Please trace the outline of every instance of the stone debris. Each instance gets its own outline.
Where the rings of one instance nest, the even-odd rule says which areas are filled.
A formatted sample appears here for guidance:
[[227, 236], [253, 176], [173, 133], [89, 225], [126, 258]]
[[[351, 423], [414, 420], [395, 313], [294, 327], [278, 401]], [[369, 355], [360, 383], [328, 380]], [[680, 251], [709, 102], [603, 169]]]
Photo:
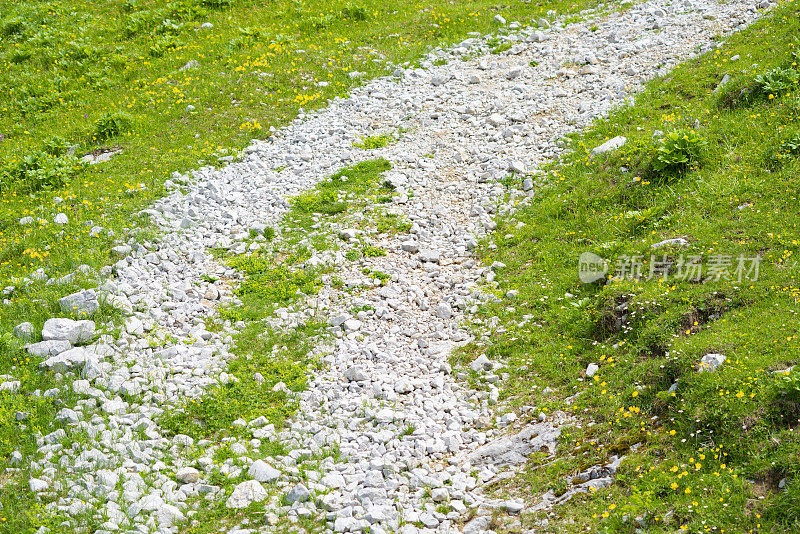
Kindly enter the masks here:
[[24, 340], [29, 340], [33, 338], [35, 330], [33, 325], [29, 322], [23, 322], [13, 328], [13, 335], [18, 338]]
[[514, 466], [525, 462], [530, 454], [534, 452], [544, 452], [551, 454], [555, 452], [557, 438], [560, 434], [559, 424], [569, 420], [564, 412], [554, 412], [550, 421], [540, 422], [530, 425], [518, 432], [500, 437], [491, 442], [476, 449], [469, 455], [469, 459], [473, 465]]
[[248, 480], [237, 485], [226, 502], [226, 507], [237, 509], [245, 508], [255, 502], [261, 502], [266, 499], [268, 495], [261, 483], [255, 480]]
[[689, 245], [689, 242], [686, 238], [681, 237], [675, 238], [667, 239], [651, 245], [651, 249], [656, 249], [670, 246], [681, 247]]

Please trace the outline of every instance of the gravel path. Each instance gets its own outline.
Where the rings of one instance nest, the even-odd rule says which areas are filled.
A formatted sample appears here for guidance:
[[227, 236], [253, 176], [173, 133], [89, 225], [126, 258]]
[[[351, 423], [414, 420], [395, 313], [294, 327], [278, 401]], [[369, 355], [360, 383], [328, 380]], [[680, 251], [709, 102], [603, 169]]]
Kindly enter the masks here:
[[[81, 373], [73, 387], [83, 400], [59, 413], [73, 431], [87, 435], [66, 451], [60, 444], [63, 430], [41, 437], [40, 457], [29, 460], [37, 491], [69, 493], [51, 505], [74, 514], [97, 507], [104, 514], [103, 531], [178, 532], [177, 524], [195, 513], [185, 502], [198, 493], [236, 507], [263, 500], [267, 523], [237, 526], [239, 532], [272, 531], [275, 525], [316, 517], [329, 531], [344, 532], [481, 532], [490, 527], [487, 517], [496, 506], [514, 514], [543, 504], [518, 501], [496, 502], [481, 495], [480, 486], [512, 471], [533, 450], [552, 449], [566, 414], [511, 413], [494, 418], [502, 363], [481, 358], [474, 366], [486, 379], [488, 390], [470, 391], [448, 365], [450, 351], [471, 340], [463, 319], [485, 295], [479, 291], [503, 265], [482, 266], [470, 256], [478, 237], [494, 228], [494, 211], [511, 209], [534, 192], [538, 165], [563, 151], [561, 139], [624, 101], [643, 81], [712, 46], [712, 36], [744, 27], [760, 15], [754, 2], [669, 1], [657, 0], [587, 22], [510, 31], [510, 50], [493, 56], [480, 36], [430, 56], [423, 69], [398, 70], [394, 76], [376, 80], [313, 115], [302, 117], [265, 142], [255, 140], [240, 160], [221, 169], [205, 168], [192, 172], [188, 194], [173, 193], [146, 212], [165, 234], [159, 242], [122, 245], [114, 250], [121, 257], [99, 291], [129, 315], [120, 339], [106, 337], [91, 347], [63, 350], [95, 325], [53, 320], [46, 342], [30, 349], [53, 357], [44, 362], [49, 369]], [[269, 319], [274, 326], [286, 328], [320, 315], [331, 323], [331, 342], [317, 350], [326, 365], [300, 396], [301, 414], [289, 428], [278, 433], [263, 421], [248, 422], [256, 439], [230, 444], [239, 458], [222, 467], [233, 477], [245, 472], [249, 480], [231, 488], [218, 488], [207, 481], [210, 454], [190, 455], [199, 446], [187, 436], [165, 439], [155, 421], [165, 405], [176, 405], [225, 379], [231, 332], [209, 333], [204, 324], [218, 303], [235, 299], [224, 284], [204, 282], [202, 275], [235, 279], [236, 273], [211, 259], [206, 248], [223, 246], [242, 254], [249, 230], [278, 225], [290, 198], [351, 163], [384, 157], [394, 166], [385, 175], [397, 188], [389, 210], [413, 223], [409, 234], [392, 236], [370, 232], [370, 212], [351, 218], [346, 226], [327, 229], [349, 240], [361, 240], [388, 251], [387, 256], [365, 259], [368, 268], [392, 275], [389, 284], [381, 285], [362, 273], [363, 263], [346, 261], [341, 252], [321, 252], [309, 262], [331, 264], [355, 293], [329, 288]], [[398, 142], [372, 152], [353, 148], [352, 142], [365, 135], [393, 132], [405, 128]], [[266, 440], [282, 440], [292, 451], [271, 463], [249, 459]], [[328, 458], [301, 480], [298, 466], [308, 455], [338, 444], [340, 458]], [[505, 204], [506, 188], [497, 182], [511, 171], [528, 176]], [[477, 508], [477, 517], [464, 527], [461, 519], [468, 508]], [[70, 306], [91, 306], [93, 294], [83, 294]], [[149, 348], [153, 337], [168, 341], [166, 348]]]

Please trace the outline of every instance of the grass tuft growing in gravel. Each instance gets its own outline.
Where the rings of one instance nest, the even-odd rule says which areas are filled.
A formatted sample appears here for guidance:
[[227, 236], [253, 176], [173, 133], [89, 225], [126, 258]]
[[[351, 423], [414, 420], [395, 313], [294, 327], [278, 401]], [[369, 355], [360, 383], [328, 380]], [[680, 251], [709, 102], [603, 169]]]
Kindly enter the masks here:
[[378, 180], [382, 172], [390, 168], [389, 161], [378, 159], [360, 163], [339, 172], [318, 184], [315, 189], [294, 198], [291, 202], [293, 215], [307, 218], [313, 214], [330, 215], [336, 215], [346, 212], [348, 207], [348, 199], [357, 196], [362, 196], [378, 184]]
[[[221, 251], [224, 260], [242, 274], [242, 281], [235, 291], [240, 302], [220, 309], [219, 323], [208, 328], [235, 327], [233, 353], [235, 357], [228, 362], [227, 378], [197, 398], [190, 399], [181, 406], [168, 408], [158, 422], [169, 435], [186, 434], [198, 440], [205, 439], [215, 446], [214, 459], [217, 463], [236, 462], [227, 439], [252, 437], [252, 430], [237, 423], [263, 417], [279, 431], [297, 414], [299, 407], [295, 394], [306, 388], [309, 371], [320, 368], [318, 354], [328, 332], [328, 324], [319, 321], [312, 309], [305, 322], [289, 328], [273, 325], [273, 313], [305, 311], [304, 298], [317, 293], [323, 284], [323, 276], [330, 270], [323, 266], [307, 267], [314, 243], [324, 250], [338, 238], [328, 235], [328, 228], [314, 227], [321, 216], [329, 222], [343, 223], [348, 212], [374, 203], [376, 198], [390, 190], [383, 182], [383, 173], [391, 167], [388, 161], [379, 159], [362, 162], [344, 169], [319, 183], [315, 188], [290, 200], [291, 209], [282, 219], [279, 232], [258, 250], [248, 254], [228, 257]], [[243, 510], [230, 509], [219, 499], [211, 506], [202, 506], [199, 514], [182, 526], [182, 532], [198, 534], [218, 531], [221, 526], [232, 526], [245, 520], [258, 521], [263, 520], [263, 505], [255, 504]], [[227, 495], [238, 482], [245, 480], [244, 475], [232, 478], [212, 470], [211, 482], [222, 486]], [[277, 441], [263, 440], [260, 449], [262, 456], [280, 456], [289, 452]], [[301, 472], [325, 456], [338, 456], [338, 450], [333, 448], [307, 460], [300, 467]], [[372, 257], [386, 254], [382, 249], [365, 245], [357, 253]], [[327, 197], [341, 204], [341, 209], [331, 212], [316, 209], [324, 204]], [[320, 531], [323, 525], [306, 518], [302, 523], [309, 533]], [[277, 531], [292, 531], [293, 526], [281, 518]], [[374, 276], [385, 282], [387, 275], [375, 271]]]
[[[326, 325], [313, 318], [289, 330], [271, 326], [268, 321], [277, 309], [303, 309], [303, 299], [318, 292], [323, 283], [321, 276], [329, 271], [324, 266], [310, 267], [305, 263], [312, 255], [310, 241], [326, 246], [331, 239], [323, 229], [312, 229], [316, 219], [323, 214], [338, 220], [351, 208], [373, 202], [375, 197], [386, 192], [389, 188], [382, 184], [383, 173], [391, 167], [388, 161], [381, 159], [362, 162], [342, 170], [317, 184], [315, 188], [290, 200], [292, 208], [283, 218], [280, 238], [252, 253], [227, 258], [227, 263], [244, 276], [235, 292], [239, 303], [220, 309], [220, 320], [237, 327], [233, 352], [237, 357], [228, 363], [229, 382], [211, 389], [198, 398], [190, 400], [180, 407], [167, 411], [161, 420], [161, 425], [172, 434], [183, 433], [196, 437], [217, 438], [242, 432], [232, 425], [239, 418], [250, 420], [263, 415], [279, 429], [297, 410], [297, 404], [290, 393], [305, 389], [308, 367], [318, 365], [311, 352], [324, 335]], [[365, 245], [360, 252], [369, 257], [385, 254], [381, 249]], [[342, 207], [332, 213], [319, 208], [325, 206], [328, 198]], [[288, 391], [272, 391], [282, 381]]]
[[394, 138], [386, 134], [380, 134], [382, 135], [365, 137], [359, 141], [353, 143], [353, 147], [364, 149], [376, 149], [384, 147], [394, 141]]
[[161, 426], [171, 434], [186, 434], [198, 439], [213, 437], [217, 438], [226, 433], [239, 434], [241, 430], [234, 427], [233, 422], [239, 419], [250, 421], [260, 416], [265, 417], [278, 428], [282, 428], [286, 420], [297, 412], [297, 402], [285, 391], [273, 391], [274, 386], [280, 382], [284, 383], [289, 392], [296, 392], [306, 388], [307, 367], [315, 363], [309, 354], [315, 338], [319, 336], [324, 325], [311, 323], [300, 326], [287, 333], [269, 328], [265, 329], [261, 323], [253, 322], [237, 335], [233, 351], [238, 357], [229, 362], [227, 373], [232, 377], [232, 382], [207, 390], [201, 398], [189, 400], [180, 409], [168, 411], [160, 420]]
[[[504, 361], [511, 378], [503, 383], [501, 400], [513, 407], [533, 406], [546, 412], [566, 408], [578, 422], [563, 431], [559, 453], [553, 459], [533, 455], [518, 479], [499, 485], [498, 492], [523, 492], [531, 501], [548, 491], [563, 495], [578, 473], [618, 455], [627, 456], [611, 487], [577, 496], [547, 514], [524, 518], [527, 525], [548, 518], [547, 532], [787, 532], [800, 530], [800, 338], [799, 223], [800, 159], [793, 145], [799, 131], [798, 100], [800, 5], [795, 0], [743, 32], [727, 38], [713, 51], [678, 67], [669, 76], [652, 81], [631, 107], [621, 109], [571, 138], [572, 152], [548, 169], [531, 199], [519, 202], [515, 212], [499, 219], [497, 231], [484, 242], [481, 255], [487, 265], [500, 260], [496, 303], [486, 306], [484, 319], [498, 317], [498, 323], [460, 356], [465, 363], [481, 354]], [[591, 284], [579, 281], [579, 256], [586, 251], [608, 261], [610, 273]], [[619, 150], [591, 156], [591, 149], [620, 134], [628, 140]], [[703, 369], [703, 357], [722, 354], [726, 360], [714, 371]], [[679, 238], [684, 241], [653, 248], [658, 242]], [[590, 363], [599, 368], [592, 377], [585, 373]], [[716, 89], [727, 73], [731, 81]], [[756, 272], [751, 258], [761, 258]]]

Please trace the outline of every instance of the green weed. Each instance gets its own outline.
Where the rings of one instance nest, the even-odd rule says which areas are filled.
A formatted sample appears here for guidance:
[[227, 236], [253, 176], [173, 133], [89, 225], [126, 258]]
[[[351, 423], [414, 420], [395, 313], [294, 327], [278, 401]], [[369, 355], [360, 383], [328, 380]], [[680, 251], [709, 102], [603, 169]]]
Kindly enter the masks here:
[[15, 164], [7, 164], [0, 167], [0, 193], [15, 190], [26, 194], [61, 189], [82, 174], [86, 166], [75, 157], [68, 155], [54, 155], [44, 150], [27, 155]]
[[782, 96], [791, 91], [798, 89], [798, 81], [800, 81], [800, 72], [792, 68], [784, 68], [778, 67], [755, 77], [756, 88], [763, 96], [770, 99]]
[[369, 245], [364, 245], [362, 248], [362, 254], [366, 257], [377, 257], [386, 256], [386, 250], [382, 249], [383, 248], [376, 247]]
[[508, 42], [504, 42], [492, 48], [492, 54], [498, 55], [504, 52], [509, 50], [512, 46], [512, 43]]
[[708, 143], [693, 130], [676, 130], [668, 133], [661, 141], [656, 151], [656, 155], [653, 166], [656, 171], [661, 172], [680, 172], [686, 170], [691, 164], [695, 164], [700, 161], [702, 148]]
[[395, 139], [390, 136], [386, 134], [381, 134], [381, 135], [362, 138], [360, 141], [353, 143], [353, 146], [358, 148], [365, 149], [376, 149], [384, 147], [391, 143]]

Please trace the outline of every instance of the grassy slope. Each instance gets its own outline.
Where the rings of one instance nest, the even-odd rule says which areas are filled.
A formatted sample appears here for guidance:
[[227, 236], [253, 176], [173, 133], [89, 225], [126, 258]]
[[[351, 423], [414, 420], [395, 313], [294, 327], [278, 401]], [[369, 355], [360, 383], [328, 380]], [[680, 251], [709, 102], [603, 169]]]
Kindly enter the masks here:
[[[23, 288], [18, 279], [40, 268], [53, 278], [73, 272], [79, 263], [98, 268], [113, 261], [109, 253], [114, 237], [104, 231], [96, 238], [89, 235], [93, 224], [126, 236], [130, 227], [147, 237], [147, 220], [141, 221], [134, 214], [164, 193], [163, 183], [172, 174], [217, 161], [217, 156], [244, 147], [252, 138], [269, 136], [269, 127], [287, 124], [302, 110], [320, 106], [368, 79], [391, 71], [390, 64], [414, 61], [435, 45], [457, 42], [473, 31], [498, 30], [491, 22], [495, 13], [523, 21], [544, 16], [548, 10], [575, 11], [595, 2], [515, 2], [500, 7], [490, 0], [394, 2], [294, 2], [279, 0], [266, 4], [245, 0], [110, 1], [100, 2], [34, 1], [16, 2], [0, 0], [0, 86], [8, 89], [0, 94], [0, 287], [15, 285], [0, 316], [0, 372], [22, 380], [22, 394], [0, 393], [0, 457], [5, 463], [14, 449], [26, 455], [35, 448], [34, 434], [54, 431], [55, 400], [28, 395], [60, 385], [52, 375], [39, 373], [37, 359], [27, 357], [11, 334], [12, 327], [27, 319], [39, 330], [46, 319], [60, 314], [56, 298], [94, 283], [81, 275], [59, 287], [35, 283]], [[21, 532], [40, 523], [43, 504], [35, 501], [23, 476], [3, 480], [0, 531]], [[55, 168], [54, 157], [33, 155], [62, 142], [74, 146], [77, 157], [104, 147], [122, 146], [125, 150], [106, 164], [81, 168], [62, 156], [68, 165]], [[94, 317], [99, 323], [115, 318], [112, 310], [104, 309]], [[53, 225], [53, 216], [61, 211], [69, 217], [68, 225]], [[121, 119], [119, 133], [104, 119], [107, 114]], [[199, 61], [199, 68], [179, 71], [189, 60]], [[31, 414], [25, 422], [16, 422], [16, 411]], [[17, 220], [30, 215], [34, 224], [22, 227]], [[214, 25], [212, 29], [199, 29], [206, 21]], [[21, 179], [19, 169], [29, 169]], [[355, 70], [364, 76], [350, 77]]]
[[[495, 11], [512, 20], [543, 16], [548, 9], [567, 8], [566, 2], [521, 3], [499, 8], [487, 0], [451, 3], [433, 1], [386, 3], [370, 0], [357, 5], [340, 1], [275, 2], [265, 6], [250, 1], [190, 0], [157, 2], [0, 2], [1, 23], [0, 85], [11, 89], [0, 95], [0, 163], [11, 168], [42, 148], [44, 140], [56, 135], [78, 146], [77, 155], [106, 146], [122, 146], [126, 150], [104, 165], [93, 167], [68, 179], [65, 187], [28, 196], [28, 188], [4, 179], [0, 204], [0, 281], [25, 274], [42, 265], [53, 271], [67, 272], [77, 263], [105, 259], [105, 238], [90, 239], [83, 221], [91, 220], [114, 231], [131, 224], [130, 214], [162, 193], [162, 183], [173, 171], [187, 171], [203, 161], [215, 162], [220, 149], [240, 148], [254, 137], [266, 137], [270, 126], [280, 126], [295, 117], [301, 107], [313, 108], [374, 76], [391, 72], [388, 64], [414, 60], [434, 45], [461, 40], [469, 31], [490, 31]], [[132, 130], [104, 140], [97, 139], [97, 123], [106, 112], [128, 114]], [[15, 220], [27, 215], [52, 221], [52, 216], [62, 210], [74, 221], [63, 229], [49, 225], [20, 228]], [[196, 69], [178, 70], [191, 59], [200, 62]], [[199, 29], [204, 21], [214, 24], [212, 29]], [[363, 72], [363, 78], [351, 78], [350, 72]], [[55, 195], [67, 201], [54, 207]], [[208, 5], [223, 4], [218, 10]]]
[[[549, 170], [530, 204], [502, 220], [482, 251], [485, 264], [500, 260], [509, 266], [499, 277], [499, 296], [513, 288], [521, 292], [513, 301], [503, 298], [484, 313], [501, 319], [490, 340], [472, 347], [461, 356], [465, 361], [482, 353], [507, 360], [511, 373], [502, 394], [512, 405], [534, 405], [547, 410], [564, 409], [566, 398], [579, 394], [569, 409], [581, 422], [563, 433], [561, 451], [554, 461], [533, 457], [519, 479], [500, 491], [523, 491], [531, 499], [549, 490], [563, 494], [568, 478], [621, 452], [628, 455], [612, 488], [579, 497], [556, 509], [548, 530], [563, 532], [634, 532], [640, 517], [647, 532], [785, 532], [800, 529], [800, 432], [800, 366], [790, 374], [774, 373], [800, 363], [799, 285], [797, 276], [800, 151], [785, 141], [800, 140], [800, 89], [795, 82], [787, 94], [740, 98], [742, 88], [755, 87], [754, 78], [778, 66], [800, 70], [790, 51], [799, 52], [800, 6], [795, 0], [746, 31], [726, 39], [715, 51], [683, 64], [665, 78], [654, 80], [633, 104], [571, 139], [574, 151]], [[679, 281], [673, 265], [669, 281], [639, 279], [581, 284], [577, 276], [578, 255], [589, 250], [613, 262], [624, 256], [643, 255], [647, 274], [654, 242], [684, 236], [689, 246], [657, 250], [657, 260], [703, 255], [706, 268], [715, 255], [737, 256], [763, 257], [758, 280]], [[654, 130], [692, 132], [707, 143], [686, 169], [656, 171]], [[618, 134], [629, 138], [622, 150], [590, 158], [590, 149]], [[707, 353], [723, 353], [728, 359], [715, 373], [696, 373], [698, 361]], [[601, 367], [592, 380], [583, 373], [592, 361]], [[712, 92], [726, 73], [733, 79], [722, 91]], [[677, 381], [674, 395], [666, 390]]]

